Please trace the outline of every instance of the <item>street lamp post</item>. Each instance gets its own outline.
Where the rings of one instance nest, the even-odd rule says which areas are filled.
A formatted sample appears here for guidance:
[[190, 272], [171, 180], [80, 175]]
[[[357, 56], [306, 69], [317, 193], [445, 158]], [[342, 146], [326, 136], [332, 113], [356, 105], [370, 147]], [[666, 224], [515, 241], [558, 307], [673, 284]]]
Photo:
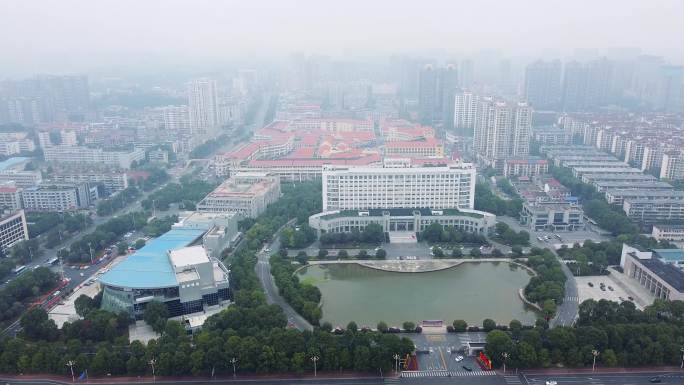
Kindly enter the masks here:
[[506, 361], [510, 356], [511, 355], [507, 352], [503, 352], [502, 354], [503, 360], [503, 369], [504, 375], [506, 372]]
[[151, 360], [150, 358], [149, 364], [151, 365], [153, 376], [153, 382], [156, 382], [156, 378], [155, 369], [156, 360], [157, 359], [153, 358]]
[[680, 369], [684, 369], [684, 348], [683, 346], [680, 350], [682, 353], [682, 362], [680, 366]]
[[91, 242], [88, 242], [90, 257], [91, 266], [93, 263], [93, 252]]
[[596, 357], [600, 354], [598, 350], [594, 349], [593, 348], [591, 352], [593, 357], [592, 372], [595, 371]]
[[395, 361], [395, 372], [398, 372], [399, 368], [399, 363], [400, 355], [395, 353], [393, 356], [393, 357]]
[[317, 362], [319, 359], [319, 357], [315, 355], [311, 357], [311, 361], [313, 362], [314, 366], [314, 375], [316, 378], [317, 374]]
[[234, 357], [232, 357], [229, 362], [232, 364], [233, 368], [233, 378], [237, 377], [236, 376], [236, 364], [238, 361], [238, 359]]
[[76, 364], [75, 361], [71, 360], [68, 360], [65, 365], [70, 367], [70, 369], [72, 377], [72, 382], [75, 382], [75, 377], [73, 367]]

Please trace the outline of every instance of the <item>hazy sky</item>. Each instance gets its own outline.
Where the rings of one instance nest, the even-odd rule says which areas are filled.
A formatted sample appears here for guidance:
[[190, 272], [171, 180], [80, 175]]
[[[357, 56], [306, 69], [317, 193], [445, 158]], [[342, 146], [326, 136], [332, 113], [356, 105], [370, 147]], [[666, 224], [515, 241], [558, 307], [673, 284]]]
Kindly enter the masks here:
[[577, 47], [601, 48], [620, 46], [641, 47], [645, 53], [661, 54], [678, 63], [684, 62], [684, 28], [682, 24], [684, 0], [429, 0], [301, 0], [243, 0], [237, 1], [191, 0], [0, 0], [0, 78], [40, 72], [73, 72], [161, 63], [166, 66], [200, 65], [240, 57], [264, 56], [299, 51], [310, 53], [320, 52], [335, 55], [442, 52], [457, 54], [470, 53], [483, 49], [499, 49], [510, 55], [535, 57], [545, 49], [556, 49], [563, 54]]

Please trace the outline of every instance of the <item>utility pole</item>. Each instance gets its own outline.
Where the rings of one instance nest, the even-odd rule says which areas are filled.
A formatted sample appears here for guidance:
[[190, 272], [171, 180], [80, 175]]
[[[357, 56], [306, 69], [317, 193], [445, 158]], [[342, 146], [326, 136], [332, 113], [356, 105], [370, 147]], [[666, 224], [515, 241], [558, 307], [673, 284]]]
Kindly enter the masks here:
[[393, 357], [395, 361], [395, 372], [398, 372], [399, 370], [399, 361], [400, 357], [399, 354], [394, 353]]
[[90, 255], [90, 260], [92, 266], [93, 263], [93, 252], [91, 242], [88, 242], [89, 249]]
[[71, 360], [68, 360], [65, 365], [70, 367], [70, 369], [72, 377], [72, 382], [75, 382], [75, 377], [73, 367], [76, 364], [75, 361]]
[[319, 357], [315, 355], [311, 357], [311, 361], [313, 362], [314, 366], [314, 375], [316, 378], [317, 374], [317, 362], [319, 359]]
[[506, 372], [506, 362], [510, 355], [508, 352], [504, 352], [502, 353], [503, 361], [503, 369], [504, 375]]
[[156, 382], [156, 378], [155, 369], [156, 360], [157, 359], [153, 358], [151, 360], [150, 358], [149, 364], [151, 365], [153, 376], [153, 382]]
[[233, 368], [233, 378], [236, 378], [236, 364], [238, 361], [238, 359], [234, 357], [232, 357], [229, 362], [232, 364]]
[[591, 351], [593, 358], [592, 372], [596, 371], [595, 370], [596, 357], [600, 354], [597, 349], [594, 349]]

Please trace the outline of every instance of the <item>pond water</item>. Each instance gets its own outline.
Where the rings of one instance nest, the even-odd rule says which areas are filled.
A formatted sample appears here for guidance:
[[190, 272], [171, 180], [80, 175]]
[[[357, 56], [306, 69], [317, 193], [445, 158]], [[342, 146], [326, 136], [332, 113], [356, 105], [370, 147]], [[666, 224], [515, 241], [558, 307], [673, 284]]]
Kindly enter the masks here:
[[507, 263], [480, 262], [476, 263], [467, 263], [445, 270], [421, 273], [402, 273], [382, 271], [353, 264], [332, 264], [307, 266], [298, 272], [300, 281], [318, 286], [322, 294], [323, 322], [328, 321], [334, 326], [344, 326], [352, 320], [360, 326], [369, 326], [374, 328], [379, 321], [384, 321], [391, 326], [400, 326], [404, 321], [443, 320], [448, 325], [455, 319], [463, 319], [470, 325], [481, 325], [483, 319], [490, 318], [501, 324], [507, 324], [514, 318], [525, 324], [533, 324], [536, 319], [536, 313], [521, 301], [518, 295], [518, 289], [524, 287], [531, 277], [531, 273], [523, 268]]

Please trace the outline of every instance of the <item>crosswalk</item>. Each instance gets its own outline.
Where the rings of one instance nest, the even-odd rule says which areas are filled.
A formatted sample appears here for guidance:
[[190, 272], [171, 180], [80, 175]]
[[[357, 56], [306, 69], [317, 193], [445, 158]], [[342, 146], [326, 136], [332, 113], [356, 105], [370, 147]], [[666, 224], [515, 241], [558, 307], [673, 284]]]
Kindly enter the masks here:
[[566, 302], [579, 302], [579, 297], [577, 296], [566, 296], [565, 299]]
[[515, 375], [504, 375], [503, 377], [506, 384], [511, 385], [518, 385], [523, 383], [520, 380], [519, 376]]
[[427, 377], [457, 377], [480, 376], [493, 376], [497, 374], [493, 371], [482, 371], [478, 370], [469, 372], [470, 371], [458, 371], [436, 370], [424, 370], [420, 371], [403, 371], [400, 376], [404, 378]]

